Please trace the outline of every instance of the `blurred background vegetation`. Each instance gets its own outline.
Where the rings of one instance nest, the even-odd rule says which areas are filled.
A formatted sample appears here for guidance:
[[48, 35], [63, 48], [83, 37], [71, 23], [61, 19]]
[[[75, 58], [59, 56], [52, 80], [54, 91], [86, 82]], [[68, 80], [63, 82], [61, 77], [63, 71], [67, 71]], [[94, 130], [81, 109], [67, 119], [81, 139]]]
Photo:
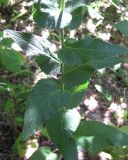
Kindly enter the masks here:
[[[39, 28], [34, 22], [32, 16], [34, 9], [32, 0], [0, 0], [0, 160], [22, 160], [28, 157], [40, 146], [45, 146], [45, 152], [50, 155], [53, 150], [58, 154], [60, 154], [50, 140], [44, 127], [41, 131], [35, 133], [32, 138], [25, 142], [22, 139], [23, 116], [24, 114], [26, 104], [26, 100], [33, 86], [37, 81], [39, 79], [45, 76], [45, 75], [41, 73], [36, 62], [22, 54], [21, 53], [21, 49], [8, 37], [4, 31], [7, 28], [19, 31], [27, 31], [43, 37], [50, 40], [53, 44], [53, 50], [57, 49], [60, 45], [58, 41], [59, 39], [59, 34], [55, 31], [43, 29]], [[128, 132], [127, 128], [123, 126], [128, 125], [128, 57], [125, 55], [125, 63], [116, 65], [112, 68], [108, 68], [97, 71], [92, 78], [83, 101], [79, 106], [79, 110], [83, 118], [102, 121], [108, 124], [115, 125], [125, 132]], [[128, 0], [92, 0], [94, 1], [87, 6], [83, 21], [79, 28], [74, 30], [65, 32], [65, 40], [67, 37], [80, 39], [88, 35], [95, 37], [117, 44], [128, 47], [128, 37], [124, 35], [114, 27], [115, 24], [124, 20], [128, 20]], [[94, 156], [88, 154], [88, 152], [84, 153], [80, 153], [79, 158], [81, 160], [105, 160], [128, 160], [128, 147], [116, 147], [114, 148], [109, 148], [98, 155]]]

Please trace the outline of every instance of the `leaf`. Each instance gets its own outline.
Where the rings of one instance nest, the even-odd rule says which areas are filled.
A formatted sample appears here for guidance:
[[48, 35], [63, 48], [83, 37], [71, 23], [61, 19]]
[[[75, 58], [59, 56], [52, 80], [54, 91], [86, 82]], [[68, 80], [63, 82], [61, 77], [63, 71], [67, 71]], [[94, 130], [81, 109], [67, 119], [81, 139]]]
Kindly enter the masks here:
[[[61, 29], [69, 25], [72, 18], [71, 14], [66, 11], [61, 12], [61, 10], [57, 7], [55, 6], [51, 8], [51, 6], [47, 5], [47, 8], [43, 8], [43, 6], [41, 9], [41, 4], [38, 4], [36, 5], [35, 6], [35, 12], [33, 16], [33, 17], [35, 21], [40, 27], [52, 29], [58, 29], [62, 28]], [[38, 6], [40, 5], [40, 7]]]
[[116, 56], [123, 54], [127, 54], [128, 53], [128, 49], [117, 45], [106, 42], [99, 39], [88, 37], [87, 37], [83, 39], [74, 43], [69, 44], [66, 46], [74, 49], [81, 49], [83, 50], [83, 54], [86, 54], [89, 59], [89, 61], [95, 61], [104, 60], [104, 59]]
[[[60, 62], [58, 58], [57, 59], [57, 55], [52, 52], [49, 46], [50, 46], [50, 44], [46, 39], [45, 41], [40, 37], [29, 33], [13, 31], [11, 30], [6, 30], [12, 38], [24, 51], [27, 55], [28, 56], [35, 56], [37, 62], [42, 70], [43, 71], [47, 74], [53, 70], [60, 65]], [[48, 67], [45, 67], [46, 66]]]
[[77, 68], [77, 66], [70, 68], [64, 73], [62, 78], [61, 79], [61, 80], [65, 85], [66, 88], [70, 88], [75, 87], [84, 83], [87, 82], [92, 75], [95, 71], [95, 69], [91, 66], [87, 64], [82, 64], [84, 65], [79, 65]]
[[[82, 7], [86, 7], [86, 6], [89, 2], [89, 0], [79, 0], [81, 1], [75, 0], [77, 1], [72, 0], [68, 0], [66, 3], [65, 8], [63, 12], [60, 9], [60, 1], [54, 0], [56, 1], [50, 1], [48, 0], [47, 2], [45, 1], [40, 1], [40, 4], [39, 2], [34, 5], [35, 6], [35, 10], [33, 16], [33, 17], [35, 21], [39, 26], [43, 28], [58, 29], [62, 29], [68, 26], [70, 26], [70, 29], [74, 29], [79, 26], [80, 23], [82, 19], [83, 15], [82, 11]], [[80, 14], [79, 16], [78, 18], [78, 14]]]
[[128, 135], [126, 134], [125, 134], [118, 129], [114, 127], [107, 125], [104, 124], [100, 122], [92, 121], [83, 121], [78, 128], [74, 134], [74, 137], [77, 138], [83, 138], [83, 142], [87, 147], [87, 143], [88, 143], [89, 151], [94, 154], [98, 152], [102, 151], [106, 148], [112, 146], [124, 146], [128, 145]]
[[58, 1], [60, 0], [39, 0], [41, 1], [37, 0], [34, 0], [35, 3], [40, 3], [44, 5], [44, 7], [48, 7], [49, 6], [51, 8], [58, 7]]
[[67, 130], [65, 129], [64, 124], [64, 117], [63, 112], [58, 112], [55, 116], [47, 121], [46, 126], [49, 134], [51, 138], [54, 143], [60, 150], [60, 151], [64, 157], [65, 160], [78, 160], [77, 153], [77, 148], [75, 140]]
[[79, 27], [79, 25], [80, 25], [83, 18], [83, 11], [82, 7], [80, 7], [76, 9], [70, 14], [72, 15], [72, 19], [69, 26], [70, 30], [72, 30]]
[[66, 6], [66, 10], [69, 10], [67, 11], [72, 12], [76, 9], [83, 6], [86, 7], [89, 2], [92, 2], [89, 0], [74, 0], [76, 1], [72, 0], [67, 0]]
[[52, 73], [55, 75], [61, 74], [60, 73], [60, 65], [56, 63], [57, 62], [50, 60], [48, 57], [40, 55], [35, 57], [36, 58], [36, 62], [37, 62], [41, 70], [47, 74], [51, 74], [49, 73], [53, 74]]
[[10, 46], [10, 49], [13, 42], [14, 41], [10, 38], [3, 38], [0, 42], [0, 47], [4, 46], [5, 47], [9, 48]]
[[107, 58], [102, 61], [103, 60], [92, 62], [90, 62], [91, 65], [97, 69], [101, 69], [107, 67], [111, 67], [117, 64], [125, 62], [124, 61], [124, 59], [119, 57], [110, 57], [112, 58]]
[[114, 25], [115, 28], [127, 36], [128, 36], [128, 21], [127, 20], [123, 20], [125, 21], [122, 21]]
[[81, 85], [81, 84], [86, 82], [96, 70], [101, 68], [113, 66], [114, 65], [122, 62], [122, 59], [118, 57], [119, 55], [128, 53], [128, 49], [127, 48], [119, 47], [121, 46], [111, 44], [95, 38], [88, 37], [84, 39], [76, 42], [66, 43], [67, 45], [66, 47], [58, 51], [58, 56], [63, 63], [64, 65], [64, 73], [62, 78], [61, 79], [67, 88], [69, 88], [73, 87], [77, 85]]
[[53, 153], [49, 147], [44, 146], [40, 148], [30, 157], [30, 160], [58, 160], [58, 159], [57, 156], [58, 158], [57, 154]]
[[20, 159], [23, 159], [26, 152], [26, 145], [23, 141], [23, 134], [21, 131], [18, 136], [15, 140], [14, 145], [13, 143], [13, 148], [16, 152], [17, 154]]
[[50, 43], [46, 40], [44, 41], [42, 37], [38, 36], [28, 33], [16, 31], [6, 29], [8, 30], [6, 30], [7, 32], [11, 37], [24, 51], [27, 55], [28, 56], [30, 56], [43, 55], [47, 57], [51, 60], [57, 63], [57, 64], [60, 63], [57, 57], [58, 56], [54, 54], [51, 50], [49, 46], [50, 46]]
[[110, 67], [119, 63], [121, 63], [124, 61], [120, 58], [114, 57], [110, 58], [109, 58], [103, 61], [99, 61], [88, 63], [83, 63], [83, 65], [73, 66], [75, 67], [69, 67], [68, 70], [66, 66], [65, 69], [66, 67], [65, 71], [66, 70], [61, 79], [61, 80], [65, 85], [68, 88], [72, 88], [73, 86], [73, 88], [79, 85], [81, 85], [89, 80], [96, 70], [99, 69], [106, 67]]
[[28, 106], [25, 115], [24, 134], [24, 138], [26, 139], [34, 133], [34, 131], [38, 130], [45, 122], [47, 120], [52, 117], [59, 111], [64, 109], [65, 108], [69, 109], [75, 107], [80, 101], [83, 94], [83, 92], [76, 92], [65, 90], [62, 89], [62, 85], [58, 80], [54, 79], [45, 79], [40, 81], [39, 81], [33, 89], [28, 101]]
[[0, 0], [0, 5], [7, 5], [9, 1], [7, 0]]
[[114, 4], [115, 3], [117, 6], [120, 2], [121, 3], [122, 0], [112, 0]]
[[78, 109], [69, 109], [71, 110], [67, 110], [65, 113], [64, 118], [64, 123], [66, 127], [68, 130], [73, 132], [76, 131], [76, 130], [79, 125], [81, 118], [81, 117], [78, 111], [76, 110]]
[[12, 72], [19, 72], [21, 70], [21, 66], [25, 61], [25, 60], [24, 56], [17, 52], [17, 51], [9, 49], [1, 49], [0, 52], [0, 65], [4, 68]]

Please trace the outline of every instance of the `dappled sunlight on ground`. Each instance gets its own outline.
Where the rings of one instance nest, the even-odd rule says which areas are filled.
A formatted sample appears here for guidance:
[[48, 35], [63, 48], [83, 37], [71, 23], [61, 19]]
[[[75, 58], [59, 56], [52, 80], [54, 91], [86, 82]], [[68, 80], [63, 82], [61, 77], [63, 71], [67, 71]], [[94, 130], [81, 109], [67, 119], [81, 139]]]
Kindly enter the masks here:
[[107, 153], [103, 152], [100, 152], [99, 155], [100, 160], [112, 160], [113, 159], [111, 155]]
[[121, 103], [112, 102], [110, 103], [104, 103], [106, 104], [101, 103], [101, 99], [100, 99], [94, 94], [93, 94], [89, 96], [84, 99], [82, 108], [84, 107], [85, 110], [84, 115], [86, 119], [88, 119], [102, 121], [107, 124], [112, 123], [113, 123], [118, 126], [120, 127], [121, 126], [127, 124], [128, 120], [128, 116], [127, 118], [128, 112], [128, 104], [124, 103], [125, 102]]
[[98, 102], [95, 98], [95, 96], [90, 96], [90, 98], [85, 98], [84, 103], [83, 101], [84, 105], [86, 105], [89, 111], [95, 111], [98, 107]]
[[37, 152], [37, 150], [39, 147], [38, 140], [36, 139], [29, 139], [27, 142], [27, 146], [24, 160], [28, 160], [32, 155], [36, 150]]

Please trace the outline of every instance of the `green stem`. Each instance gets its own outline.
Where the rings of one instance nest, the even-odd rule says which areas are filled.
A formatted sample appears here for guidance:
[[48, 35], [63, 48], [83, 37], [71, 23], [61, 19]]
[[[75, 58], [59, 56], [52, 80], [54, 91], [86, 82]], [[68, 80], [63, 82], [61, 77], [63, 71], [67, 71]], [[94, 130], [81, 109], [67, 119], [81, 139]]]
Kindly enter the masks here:
[[[60, 33], [61, 47], [63, 50], [64, 46], [64, 29], [61, 29]], [[63, 64], [62, 62], [61, 67], [62, 77], [64, 74], [64, 62]], [[64, 92], [64, 82], [62, 85], [62, 89]]]
[[61, 0], [60, 5], [60, 10], [63, 12], [65, 8], [65, 0]]
[[[63, 62], [61, 68], [62, 66], [61, 70], [62, 68], [62, 77], [64, 74], [64, 64]], [[65, 87], [64, 83], [63, 82], [62, 87], [63, 92]]]
[[61, 29], [60, 34], [61, 46], [61, 48], [64, 48], [64, 29]]
[[[61, 29], [60, 31], [60, 35], [61, 47], [63, 50], [64, 46], [64, 29]], [[65, 0], [60, 0], [60, 9], [63, 14], [65, 7]], [[62, 77], [64, 74], [64, 62], [63, 64], [62, 62], [61, 67]], [[64, 92], [64, 82], [62, 85], [62, 89]]]
[[[63, 50], [64, 46], [64, 29], [62, 29], [61, 28], [60, 33], [61, 47]], [[61, 67], [62, 77], [64, 74], [64, 62], [63, 64], [62, 62]], [[62, 89], [64, 92], [64, 82], [62, 85]]]

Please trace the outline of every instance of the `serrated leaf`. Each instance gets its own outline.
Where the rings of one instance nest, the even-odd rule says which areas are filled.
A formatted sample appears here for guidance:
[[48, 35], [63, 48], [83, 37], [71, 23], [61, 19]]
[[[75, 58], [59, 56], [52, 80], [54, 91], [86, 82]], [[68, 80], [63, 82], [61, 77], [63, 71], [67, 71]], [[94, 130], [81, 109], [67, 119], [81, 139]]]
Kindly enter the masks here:
[[78, 160], [77, 153], [77, 148], [75, 140], [71, 135], [65, 128], [64, 123], [64, 117], [63, 112], [59, 113], [61, 112], [58, 113], [52, 118], [47, 121], [46, 126], [49, 134], [51, 138], [54, 143], [60, 150], [60, 151], [64, 157], [65, 160]]
[[53, 153], [49, 147], [44, 146], [40, 148], [30, 157], [30, 160], [58, 160], [58, 158], [57, 154]]
[[0, 65], [4, 68], [10, 71], [15, 72], [19, 72], [21, 70], [21, 66], [25, 61], [25, 60], [24, 56], [17, 52], [17, 51], [9, 49], [1, 49], [0, 52]]
[[102, 60], [100, 61], [93, 62], [87, 63], [83, 63], [83, 65], [74, 66], [72, 67], [67, 67], [69, 68], [65, 67], [65, 71], [62, 78], [61, 79], [63, 83], [64, 83], [67, 88], [75, 87], [81, 85], [89, 80], [93, 74], [97, 69], [100, 69], [106, 67], [110, 67], [116, 64], [121, 63], [124, 61], [120, 58], [115, 57], [109, 58], [103, 61]]
[[128, 21], [127, 20], [123, 20], [125, 21], [122, 21], [114, 25], [115, 28], [124, 34], [128, 36]]
[[126, 134], [125, 134], [118, 129], [114, 127], [107, 125], [104, 124], [100, 122], [92, 121], [83, 121], [78, 128], [74, 134], [74, 137], [79, 138], [83, 138], [83, 144], [86, 143], [84, 144], [90, 148], [88, 148], [84, 148], [88, 150], [89, 149], [90, 152], [94, 154], [95, 153], [102, 151], [106, 148], [112, 146], [124, 146], [128, 145], [128, 135]]
[[95, 38], [88, 37], [84, 39], [73, 43], [74, 42], [67, 44], [67, 46], [66, 47], [58, 51], [58, 55], [61, 61], [63, 62], [64, 66], [64, 73], [62, 78], [61, 79], [65, 84], [68, 87], [74, 87], [75, 85], [79, 85], [86, 82], [94, 72], [98, 69], [111, 66], [122, 62], [122, 59], [118, 57], [119, 55], [128, 53], [128, 49], [120, 46], [111, 44]]
[[58, 60], [57, 55], [54, 54], [51, 50], [49, 46], [50, 46], [50, 44], [47, 40], [43, 40], [43, 38], [39, 36], [34, 35], [29, 33], [22, 32], [11, 30], [6, 29], [8, 30], [6, 30], [7, 32], [16, 43], [23, 49], [27, 56], [30, 56], [43, 55], [47, 57], [51, 60], [57, 63], [59, 63], [59, 58]]
[[[6, 30], [7, 32], [18, 45], [23, 49], [27, 56], [35, 56], [37, 61], [37, 62], [41, 68], [43, 72], [45, 72], [47, 74], [52, 71], [55, 67], [60, 65], [60, 63], [59, 59], [58, 59], [56, 54], [53, 53], [49, 46], [50, 46], [50, 44], [46, 39], [45, 41], [40, 37], [29, 33], [13, 31], [11, 30]], [[47, 67], [44, 66], [48, 65], [47, 66]]]
[[102, 40], [90, 37], [87, 37], [83, 39], [74, 43], [69, 44], [66, 46], [74, 49], [81, 49], [83, 50], [83, 54], [86, 54], [89, 60], [89, 61], [93, 62], [106, 59], [107, 58], [117, 56], [123, 54], [127, 54], [128, 52], [128, 48], [125, 48], [118, 45], [113, 44], [103, 41]]
[[34, 133], [34, 131], [38, 130], [45, 122], [47, 120], [55, 115], [56, 113], [57, 112], [64, 109], [65, 108], [72, 108], [79, 104], [83, 94], [83, 92], [78, 93], [62, 89], [62, 85], [58, 80], [54, 79], [46, 79], [39, 81], [33, 89], [28, 101], [28, 106], [25, 115], [24, 134], [24, 138], [26, 139]]

